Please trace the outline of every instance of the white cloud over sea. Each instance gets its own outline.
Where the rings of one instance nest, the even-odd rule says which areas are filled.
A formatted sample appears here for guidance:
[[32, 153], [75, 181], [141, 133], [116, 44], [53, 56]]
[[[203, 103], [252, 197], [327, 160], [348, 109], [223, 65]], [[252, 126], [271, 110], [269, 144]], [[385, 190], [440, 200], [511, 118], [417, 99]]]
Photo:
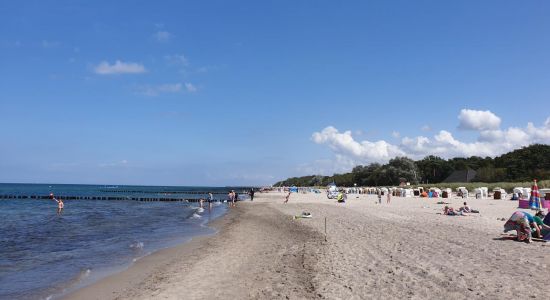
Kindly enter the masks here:
[[397, 156], [405, 156], [416, 159], [422, 158], [428, 155], [436, 155], [444, 158], [478, 156], [489, 156], [494, 157], [521, 147], [536, 143], [550, 144], [550, 117], [542, 124], [538, 126], [530, 122], [524, 127], [517, 127], [501, 128], [501, 118], [490, 111], [464, 109], [458, 115], [459, 129], [473, 131], [478, 134], [477, 139], [471, 142], [462, 141], [454, 137], [450, 131], [442, 130], [430, 137], [421, 135], [413, 137], [402, 137], [399, 143], [391, 143], [384, 140], [374, 141], [364, 140], [360, 141], [355, 139], [351, 131], [340, 131], [333, 126], [329, 126], [318, 132], [314, 132], [311, 138], [315, 143], [328, 146], [332, 151], [338, 161], [345, 161], [347, 165], [366, 164], [374, 162], [383, 163]]

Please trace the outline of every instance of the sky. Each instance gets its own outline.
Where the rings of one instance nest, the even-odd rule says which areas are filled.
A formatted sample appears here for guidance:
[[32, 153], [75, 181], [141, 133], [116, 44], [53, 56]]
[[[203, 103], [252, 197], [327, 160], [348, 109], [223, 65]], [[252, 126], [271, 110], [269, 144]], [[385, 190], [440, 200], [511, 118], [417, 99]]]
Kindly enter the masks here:
[[550, 2], [544, 1], [158, 1], [12, 1], [0, 1], [0, 182], [219, 186], [240, 185], [268, 185], [288, 177], [349, 171], [355, 165], [386, 161], [398, 155], [418, 159], [431, 154], [443, 157], [494, 156], [534, 143], [550, 144]]

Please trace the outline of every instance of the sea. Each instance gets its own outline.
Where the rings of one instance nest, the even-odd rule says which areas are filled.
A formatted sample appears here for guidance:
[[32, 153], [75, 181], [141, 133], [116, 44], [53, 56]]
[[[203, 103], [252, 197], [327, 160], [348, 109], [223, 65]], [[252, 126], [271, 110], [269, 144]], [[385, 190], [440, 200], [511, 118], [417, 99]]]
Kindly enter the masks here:
[[[138, 201], [130, 199], [150, 199], [161, 198], [192, 199], [205, 198], [208, 191], [215, 192], [214, 199], [226, 199], [225, 194], [233, 187], [197, 187], [123, 186], [50, 184], [0, 184], [0, 299], [57, 299], [68, 293], [128, 267], [137, 260], [155, 251], [183, 243], [196, 236], [214, 234], [215, 230], [208, 226], [208, 222], [223, 215], [228, 210], [223, 203], [215, 202], [212, 208], [199, 209], [199, 203], [183, 201], [164, 202], [158, 201]], [[30, 199], [47, 196], [51, 193], [62, 199], [66, 196], [80, 197], [75, 200], [64, 200], [64, 210], [58, 215], [56, 202], [50, 199]], [[118, 200], [90, 200], [110, 198]], [[15, 199], [11, 196], [21, 196]]]

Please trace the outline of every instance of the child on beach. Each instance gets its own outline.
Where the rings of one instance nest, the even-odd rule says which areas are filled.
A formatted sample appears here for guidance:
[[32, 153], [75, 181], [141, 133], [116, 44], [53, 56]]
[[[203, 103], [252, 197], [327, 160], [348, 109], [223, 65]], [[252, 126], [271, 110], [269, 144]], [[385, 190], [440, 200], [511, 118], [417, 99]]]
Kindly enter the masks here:
[[379, 190], [378, 193], [378, 200], [379, 204], [381, 204], [382, 194], [381, 190]]
[[289, 199], [291, 192], [289, 191], [285, 198], [284, 204], [285, 202], [286, 204], [289, 200]]
[[391, 200], [391, 194], [388, 190], [387, 197], [387, 204], [389, 204]]

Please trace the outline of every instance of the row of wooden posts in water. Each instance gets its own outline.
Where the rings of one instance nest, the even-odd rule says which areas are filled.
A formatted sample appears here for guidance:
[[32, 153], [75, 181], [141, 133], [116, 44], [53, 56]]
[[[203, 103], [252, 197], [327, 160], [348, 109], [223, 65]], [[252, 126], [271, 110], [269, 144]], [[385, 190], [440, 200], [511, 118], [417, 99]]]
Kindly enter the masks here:
[[[130, 200], [136, 201], [155, 202], [159, 201], [164, 202], [199, 202], [201, 198], [181, 198], [159, 197], [130, 197], [98, 196], [74, 196], [56, 195], [56, 198], [67, 200], [117, 200], [121, 201]], [[50, 195], [0, 195], [0, 200], [7, 199], [24, 199], [45, 200], [50, 199]], [[223, 199], [214, 199], [214, 201], [223, 201]], [[206, 200], [206, 197], [202, 198]]]

